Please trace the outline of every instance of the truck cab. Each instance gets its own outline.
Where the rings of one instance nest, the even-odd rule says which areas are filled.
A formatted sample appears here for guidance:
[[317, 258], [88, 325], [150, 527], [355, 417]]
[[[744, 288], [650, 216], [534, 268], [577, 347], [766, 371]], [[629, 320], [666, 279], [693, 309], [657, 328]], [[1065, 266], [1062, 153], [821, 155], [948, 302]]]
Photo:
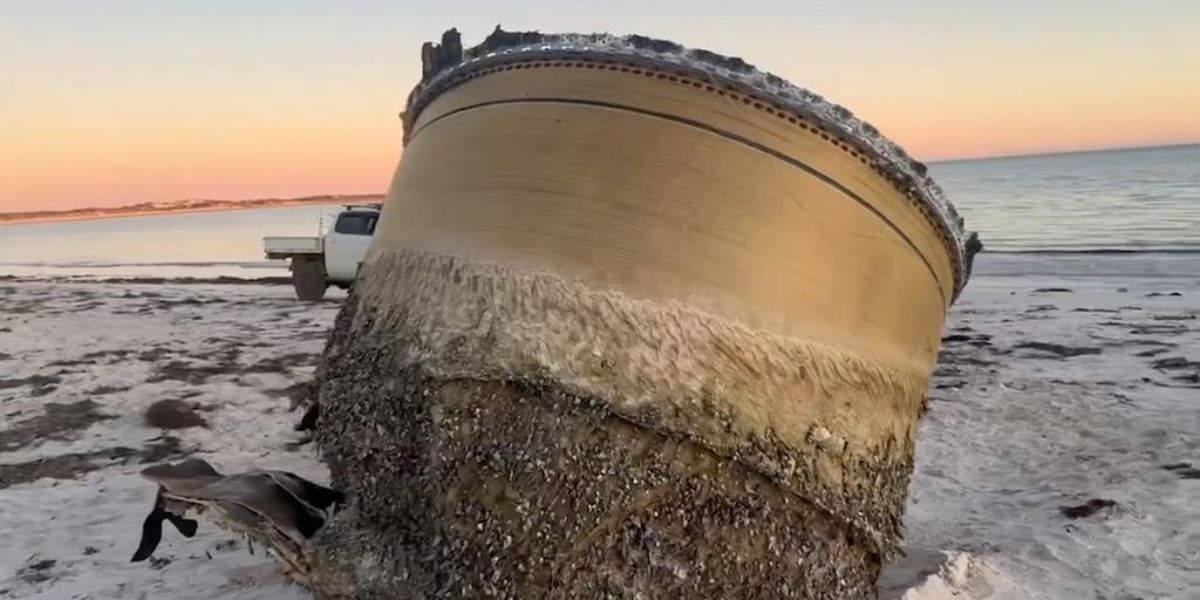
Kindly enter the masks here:
[[347, 288], [353, 283], [371, 242], [382, 208], [381, 204], [345, 205], [323, 232], [317, 237], [264, 237], [264, 250], [267, 258], [290, 260], [289, 268], [294, 289], [298, 299], [305, 301], [320, 301], [330, 285]]
[[335, 284], [352, 282], [357, 275], [359, 267], [370, 245], [380, 214], [379, 210], [354, 208], [340, 213], [324, 237], [324, 249], [326, 277]]

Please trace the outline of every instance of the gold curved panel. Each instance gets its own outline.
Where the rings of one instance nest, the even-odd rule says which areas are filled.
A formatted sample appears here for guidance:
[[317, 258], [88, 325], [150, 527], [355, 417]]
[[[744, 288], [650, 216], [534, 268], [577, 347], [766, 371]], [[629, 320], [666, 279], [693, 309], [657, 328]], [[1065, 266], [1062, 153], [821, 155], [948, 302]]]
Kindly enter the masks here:
[[[935, 360], [949, 285], [939, 288], [926, 263], [893, 228], [820, 177], [731, 138], [683, 123], [618, 108], [555, 102], [510, 102], [463, 110], [437, 119], [422, 117], [394, 179], [375, 244], [379, 248], [409, 248], [547, 271], [640, 298], [673, 300], [731, 317], [752, 327], [835, 345], [924, 377]], [[878, 190], [869, 200], [902, 203], [906, 200], [893, 190]], [[901, 227], [906, 231], [920, 224], [911, 218]]]
[[412, 134], [416, 135], [429, 124], [457, 111], [485, 104], [517, 100], [558, 99], [612, 104], [665, 115], [715, 128], [790, 157], [835, 181], [851, 194], [868, 203], [902, 233], [927, 262], [947, 307], [951, 303], [954, 289], [953, 263], [944, 242], [936, 228], [912, 200], [899, 193], [893, 185], [857, 156], [835, 145], [814, 128], [787, 120], [791, 116], [743, 101], [718, 86], [669, 74], [674, 80], [657, 77], [666, 74], [643, 70], [638, 74], [614, 66], [592, 65], [596, 68], [549, 66], [498, 71], [465, 83], [441, 95], [426, 108], [412, 126]]

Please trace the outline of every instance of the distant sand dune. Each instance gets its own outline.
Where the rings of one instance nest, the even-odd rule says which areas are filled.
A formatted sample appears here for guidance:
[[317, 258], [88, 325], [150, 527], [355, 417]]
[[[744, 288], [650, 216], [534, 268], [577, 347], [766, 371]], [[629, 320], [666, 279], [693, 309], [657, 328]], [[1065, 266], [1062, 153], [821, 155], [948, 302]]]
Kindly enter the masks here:
[[23, 223], [86, 220], [138, 216], [149, 216], [180, 213], [242, 210], [307, 205], [382, 202], [382, 195], [372, 194], [353, 195], [328, 195], [283, 199], [221, 200], [184, 200], [168, 202], [151, 202], [115, 207], [98, 207], [53, 211], [33, 211], [0, 213], [0, 223]]

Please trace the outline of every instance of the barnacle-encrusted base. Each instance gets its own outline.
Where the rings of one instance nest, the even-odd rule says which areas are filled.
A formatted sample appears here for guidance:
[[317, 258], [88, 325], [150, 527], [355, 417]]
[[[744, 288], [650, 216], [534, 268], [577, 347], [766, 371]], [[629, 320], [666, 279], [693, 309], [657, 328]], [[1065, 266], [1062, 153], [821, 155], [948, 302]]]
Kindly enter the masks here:
[[[344, 597], [364, 600], [414, 598], [873, 598], [881, 557], [853, 540], [853, 529], [746, 466], [679, 437], [638, 426], [609, 411], [602, 402], [576, 396], [550, 383], [494, 382], [440, 379], [409, 370], [380, 378], [361, 372], [369, 384], [352, 375], [333, 384], [332, 416], [339, 423], [326, 444], [338, 478], [359, 484], [355, 509], [338, 517], [317, 541], [321, 549], [318, 588], [343, 590]], [[369, 405], [341, 401], [351, 397], [375, 399]]]
[[328, 597], [381, 598], [573, 598], [870, 597], [881, 564], [898, 540], [924, 379], [819, 345], [750, 330], [682, 305], [631, 299], [545, 274], [522, 272], [412, 251], [376, 251], [339, 318], [323, 368], [319, 438], [336, 487], [352, 491], [352, 503], [315, 538], [314, 586]]

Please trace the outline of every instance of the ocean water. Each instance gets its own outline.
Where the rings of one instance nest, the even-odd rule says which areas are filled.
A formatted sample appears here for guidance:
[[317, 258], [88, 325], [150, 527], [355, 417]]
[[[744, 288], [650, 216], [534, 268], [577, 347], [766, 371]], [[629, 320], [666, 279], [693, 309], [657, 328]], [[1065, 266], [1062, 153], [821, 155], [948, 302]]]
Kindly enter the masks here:
[[228, 276], [248, 278], [287, 275], [287, 262], [266, 260], [262, 247], [263, 236], [315, 236], [337, 211], [336, 204], [251, 210], [126, 217], [93, 220], [0, 225], [0, 274], [28, 277], [69, 277], [92, 278], [133, 277], [205, 277]]
[[980, 233], [988, 250], [1006, 252], [1071, 252], [1200, 251], [1200, 145], [990, 159], [931, 164], [931, 172], [967, 220], [969, 226]]
[[[977, 262], [976, 274], [1018, 275], [1028, 270], [1043, 274], [1084, 272], [1099, 276], [1113, 270], [1125, 274], [1140, 272], [1152, 276], [1200, 272], [1200, 198], [1200, 145], [933, 163], [930, 170], [985, 245], [985, 255]], [[261, 237], [271, 235], [315, 235], [324, 215], [332, 214], [336, 207], [309, 206], [214, 213], [197, 213], [70, 222], [0, 225], [0, 275], [118, 277], [236, 276], [251, 277], [287, 274], [283, 261], [267, 261], [262, 254]]]

